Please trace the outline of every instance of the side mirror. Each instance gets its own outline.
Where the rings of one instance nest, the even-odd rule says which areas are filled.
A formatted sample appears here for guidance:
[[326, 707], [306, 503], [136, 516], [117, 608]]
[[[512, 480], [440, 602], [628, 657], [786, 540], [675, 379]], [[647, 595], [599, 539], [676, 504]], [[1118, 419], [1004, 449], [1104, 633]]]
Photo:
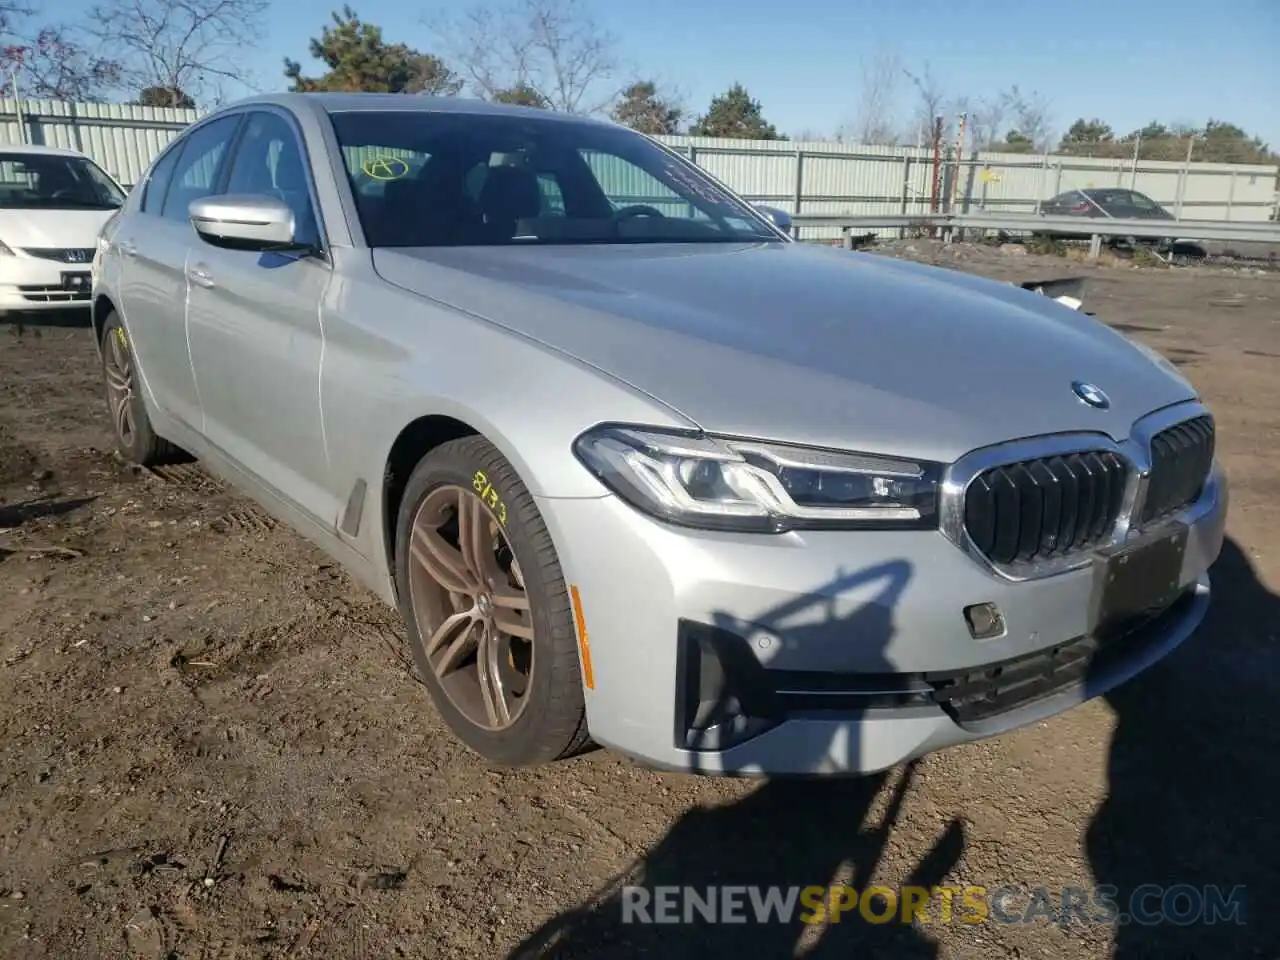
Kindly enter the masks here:
[[756, 205], [756, 209], [774, 224], [777, 228], [790, 235], [792, 234], [792, 222], [790, 214], [786, 211], [776, 207], [761, 205]]
[[1082, 277], [1071, 277], [1040, 281], [1034, 280], [1021, 283], [1022, 288], [1050, 298], [1077, 311], [1081, 310], [1085, 293], [1086, 280]]
[[290, 247], [294, 244], [295, 236], [294, 214], [290, 208], [278, 198], [259, 194], [242, 194], [205, 197], [191, 202], [188, 209], [190, 222], [198, 234], [205, 240], [215, 245], [255, 250]]

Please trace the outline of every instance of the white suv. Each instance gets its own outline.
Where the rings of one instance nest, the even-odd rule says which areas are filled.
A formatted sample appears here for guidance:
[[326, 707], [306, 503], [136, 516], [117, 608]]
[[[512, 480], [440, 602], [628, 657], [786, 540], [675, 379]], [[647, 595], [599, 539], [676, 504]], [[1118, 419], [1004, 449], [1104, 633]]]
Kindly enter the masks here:
[[126, 194], [119, 184], [88, 157], [73, 150], [38, 146], [0, 145], [0, 313], [88, 306], [91, 292], [91, 271], [99, 230], [122, 205]]

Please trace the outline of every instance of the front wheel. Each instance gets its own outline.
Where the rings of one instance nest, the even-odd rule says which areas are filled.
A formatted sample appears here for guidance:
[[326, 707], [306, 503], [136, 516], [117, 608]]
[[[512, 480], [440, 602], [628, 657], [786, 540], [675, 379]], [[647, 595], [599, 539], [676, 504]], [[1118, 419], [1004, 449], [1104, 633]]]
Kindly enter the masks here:
[[397, 593], [415, 663], [446, 723], [465, 744], [488, 760], [503, 765], [533, 765], [567, 757], [579, 751], [587, 741], [584, 698], [571, 607], [554, 546], [533, 498], [507, 460], [485, 439], [473, 436], [445, 443], [425, 456], [410, 475], [398, 516], [395, 555]]

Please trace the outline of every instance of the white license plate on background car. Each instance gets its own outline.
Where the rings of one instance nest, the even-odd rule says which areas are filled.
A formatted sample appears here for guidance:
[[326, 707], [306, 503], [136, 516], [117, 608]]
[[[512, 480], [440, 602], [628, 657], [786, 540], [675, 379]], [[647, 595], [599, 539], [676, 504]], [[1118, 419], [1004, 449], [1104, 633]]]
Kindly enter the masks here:
[[87, 271], [82, 272], [65, 272], [61, 274], [62, 285], [62, 289], [74, 292], [85, 292], [91, 290], [91, 273]]

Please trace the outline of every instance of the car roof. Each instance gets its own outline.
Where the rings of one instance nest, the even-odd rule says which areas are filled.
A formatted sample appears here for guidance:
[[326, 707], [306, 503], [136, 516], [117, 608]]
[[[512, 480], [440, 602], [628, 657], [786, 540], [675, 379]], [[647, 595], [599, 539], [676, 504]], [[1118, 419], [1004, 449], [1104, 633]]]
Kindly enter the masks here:
[[215, 112], [239, 108], [249, 105], [276, 105], [298, 112], [307, 111], [331, 113], [382, 111], [444, 113], [535, 118], [551, 121], [585, 123], [607, 126], [614, 126], [603, 121], [541, 108], [496, 103], [474, 98], [452, 97], [436, 97], [395, 93], [273, 93], [258, 95], [232, 102]]
[[12, 154], [17, 153], [77, 157], [83, 158], [87, 155], [73, 149], [40, 145], [33, 145], [6, 143], [0, 145], [0, 154]]

